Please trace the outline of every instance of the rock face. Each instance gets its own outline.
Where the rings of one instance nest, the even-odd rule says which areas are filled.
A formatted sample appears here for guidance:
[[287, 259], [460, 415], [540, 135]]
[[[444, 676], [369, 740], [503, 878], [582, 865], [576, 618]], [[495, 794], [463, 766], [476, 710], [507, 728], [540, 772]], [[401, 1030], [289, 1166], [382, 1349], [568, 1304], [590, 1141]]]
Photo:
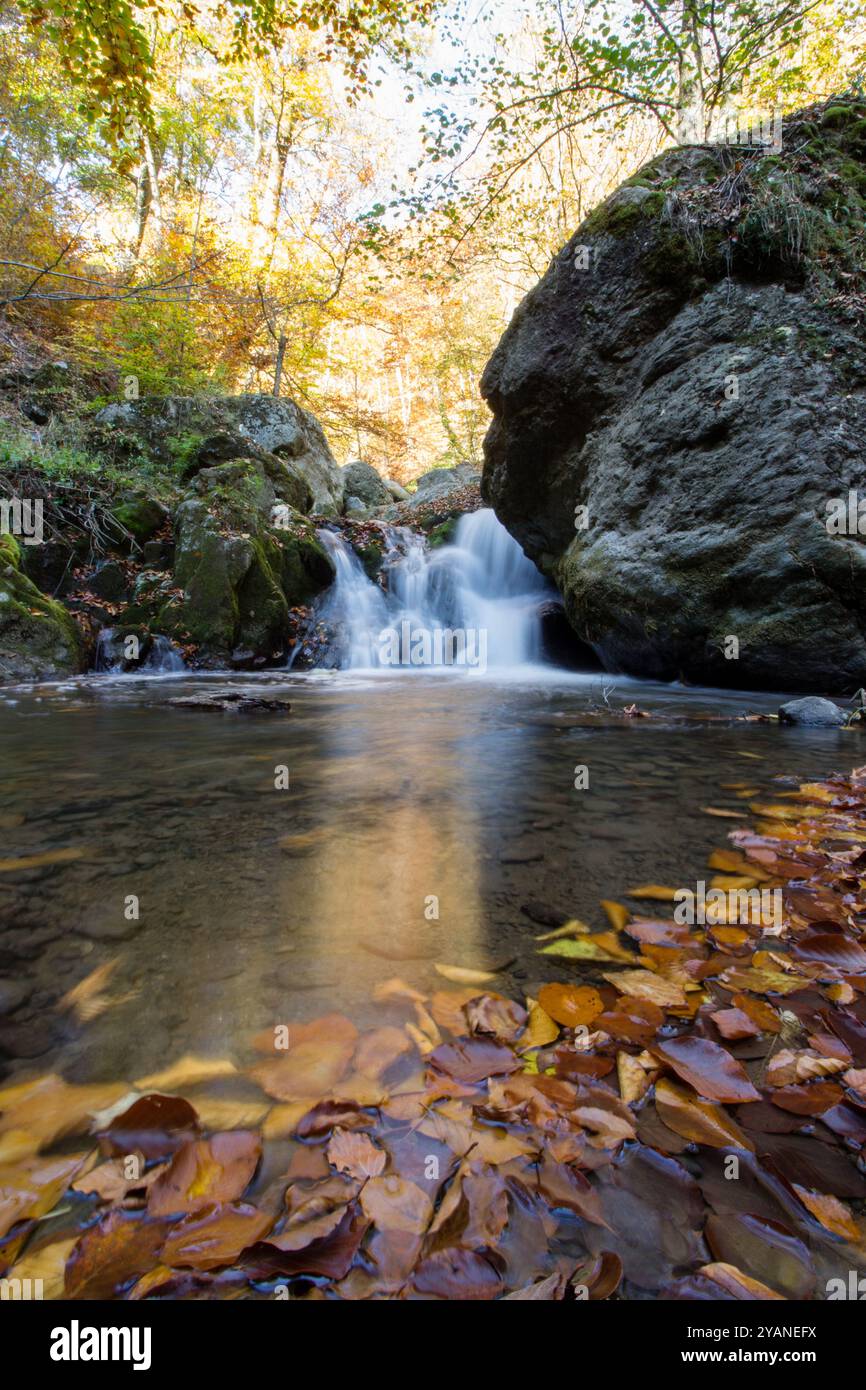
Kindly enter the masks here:
[[275, 459], [295, 488], [295, 505], [302, 511], [330, 515], [340, 514], [343, 504], [342, 473], [332, 455], [318, 420], [290, 400], [266, 395], [252, 394], [229, 397], [198, 398], [178, 397], [152, 397], [106, 406], [97, 417], [98, 423], [127, 437], [164, 463], [174, 460], [187, 477], [204, 468], [250, 456], [269, 464]]
[[63, 606], [47, 597], [21, 572], [19, 547], [13, 537], [0, 533], [0, 681], [24, 681], [67, 677], [83, 669], [83, 645], [76, 625]]
[[855, 102], [811, 109], [785, 124], [783, 153], [734, 154], [723, 147], [682, 148], [657, 157], [586, 220], [519, 307], [483, 375], [482, 390], [495, 416], [486, 440], [482, 494], [527, 551], [560, 587], [571, 624], [611, 671], [732, 686], [831, 691], [850, 694], [866, 682], [866, 552], [861, 534], [827, 525], [832, 500], [866, 493], [866, 351], [856, 298], [845, 289], [859, 265], [856, 230], [866, 211], [866, 105]]
[[291, 629], [289, 608], [305, 603], [333, 580], [333, 569], [308, 520], [291, 505], [295, 485], [279, 467], [253, 459], [242, 459], [201, 470], [174, 515], [176, 541], [174, 582], [182, 591], [182, 597], [172, 596], [155, 618], [153, 627], [182, 642], [192, 641], [206, 665], [255, 665], [283, 659]]

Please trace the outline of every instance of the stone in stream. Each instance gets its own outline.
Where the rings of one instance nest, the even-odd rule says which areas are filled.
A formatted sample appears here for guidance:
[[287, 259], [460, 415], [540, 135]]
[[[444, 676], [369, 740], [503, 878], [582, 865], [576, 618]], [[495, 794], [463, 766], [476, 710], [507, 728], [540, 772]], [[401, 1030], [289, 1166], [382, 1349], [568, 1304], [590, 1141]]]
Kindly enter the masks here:
[[232, 691], [219, 691], [212, 693], [171, 698], [167, 703], [173, 707], [207, 711], [238, 713], [271, 713], [288, 714], [291, 710], [291, 703], [287, 700], [256, 697]]
[[788, 702], [780, 707], [778, 713], [780, 722], [788, 724], [818, 727], [836, 727], [846, 724], [848, 716], [845, 711], [828, 699], [812, 696]]
[[5, 1016], [13, 1013], [29, 1000], [33, 992], [34, 986], [32, 982], [24, 979], [8, 980], [0, 980], [0, 1016]]

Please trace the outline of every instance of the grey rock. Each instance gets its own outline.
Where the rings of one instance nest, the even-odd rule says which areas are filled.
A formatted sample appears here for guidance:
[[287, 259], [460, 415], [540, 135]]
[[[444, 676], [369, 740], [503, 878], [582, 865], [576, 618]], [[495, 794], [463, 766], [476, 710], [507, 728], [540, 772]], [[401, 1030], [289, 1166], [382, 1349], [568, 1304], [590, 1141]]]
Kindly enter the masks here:
[[421, 475], [417, 481], [416, 490], [410, 499], [413, 505], [430, 502], [443, 496], [450, 492], [480, 480], [482, 473], [471, 464], [467, 463], [450, 468], [438, 468]]
[[779, 708], [778, 715], [781, 722], [790, 724], [823, 727], [837, 727], [846, 723], [847, 713], [832, 701], [815, 696], [811, 696], [788, 702]]
[[366, 517], [369, 513], [369, 509], [363, 500], [359, 496], [349, 495], [345, 501], [345, 514], [360, 517]]
[[390, 495], [391, 499], [398, 502], [407, 501], [411, 500], [411, 495], [406, 488], [391, 478], [383, 477], [382, 480]]
[[291, 712], [291, 703], [287, 700], [256, 697], [230, 690], [173, 698], [167, 701], [168, 705], [179, 708], [204, 711], [231, 713], [275, 713], [284, 715]]
[[262, 461], [277, 460], [284, 474], [304, 489], [303, 506], [296, 498], [294, 506], [325, 515], [339, 515], [343, 505], [343, 476], [330, 450], [324, 433], [316, 418], [289, 399], [260, 394], [225, 397], [144, 397], [137, 401], [114, 403], [101, 410], [95, 419], [104, 427], [136, 437], [150, 454], [164, 463], [183, 461], [188, 474], [239, 458], [257, 458]]
[[126, 598], [130, 590], [130, 582], [121, 565], [115, 561], [106, 561], [100, 565], [92, 575], [86, 580], [86, 586], [90, 592], [111, 603], [118, 602]]
[[0, 1016], [12, 1014], [30, 999], [34, 988], [32, 981], [20, 979], [12, 980], [2, 979], [0, 983]]
[[[486, 440], [482, 495], [529, 554], [561, 589], [569, 622], [609, 670], [649, 677], [753, 688], [851, 691], [866, 683], [866, 547], [861, 536], [827, 534], [827, 502], [856, 489], [866, 496], [866, 400], [862, 325], [811, 293], [780, 247], [775, 259], [742, 236], [728, 244], [721, 233], [697, 246], [676, 221], [675, 195], [720, 182], [729, 173], [730, 157], [721, 147], [667, 151], [641, 173], [650, 188], [621, 190], [583, 223], [517, 309], [482, 377], [482, 392], [494, 415]], [[725, 659], [727, 637], [739, 638], [738, 660]], [[587, 525], [576, 530], [576, 507], [585, 506]]]
[[376, 469], [366, 461], [357, 460], [347, 464], [342, 470], [345, 495], [354, 499], [359, 499], [364, 506], [371, 508], [389, 504], [392, 499], [391, 493]]

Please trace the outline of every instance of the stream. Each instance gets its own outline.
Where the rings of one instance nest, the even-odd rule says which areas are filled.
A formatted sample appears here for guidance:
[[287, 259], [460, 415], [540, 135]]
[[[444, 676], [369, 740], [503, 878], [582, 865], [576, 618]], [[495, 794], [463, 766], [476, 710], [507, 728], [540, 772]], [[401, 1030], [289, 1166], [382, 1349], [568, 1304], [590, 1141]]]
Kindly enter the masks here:
[[[377, 983], [396, 974], [424, 991], [445, 986], [433, 963], [503, 968], [494, 988], [523, 995], [544, 981], [575, 979], [573, 963], [537, 954], [537, 926], [520, 908], [534, 898], [602, 926], [600, 902], [642, 882], [692, 885], [735, 822], [700, 813], [702, 807], [743, 808], [727, 780], [769, 792], [777, 775], [808, 777], [851, 765], [853, 734], [744, 723], [677, 724], [682, 713], [772, 710], [779, 697], [677, 688], [529, 666], [508, 672], [278, 672], [257, 676], [93, 676], [61, 684], [0, 690], [0, 861], [0, 997], [15, 1008], [0, 1019], [0, 1060], [9, 1076], [59, 1069], [70, 1080], [132, 1079], [191, 1053], [245, 1060], [249, 1036], [278, 1022], [341, 1011], [369, 1025], [388, 1013], [370, 997]], [[294, 709], [287, 718], [207, 713], [171, 707], [170, 698], [229, 684], [239, 690], [290, 697]], [[106, 991], [115, 1002], [87, 1022], [57, 1005], [60, 997], [101, 964], [117, 962]], [[655, 716], [590, 728], [568, 726], [606, 691], [614, 705], [635, 701]], [[9, 870], [8, 860], [66, 850], [80, 857]], [[574, 768], [589, 768], [589, 788], [574, 790]], [[289, 768], [289, 789], [275, 788], [275, 769]], [[139, 920], [127, 920], [128, 895], [139, 898]], [[438, 898], [438, 921], [424, 915], [431, 894]]]

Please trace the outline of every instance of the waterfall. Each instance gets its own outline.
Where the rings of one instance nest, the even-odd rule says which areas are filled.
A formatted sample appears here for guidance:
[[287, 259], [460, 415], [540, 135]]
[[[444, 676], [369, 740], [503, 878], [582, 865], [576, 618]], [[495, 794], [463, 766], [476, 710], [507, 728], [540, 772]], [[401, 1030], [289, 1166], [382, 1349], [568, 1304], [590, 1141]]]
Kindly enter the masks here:
[[112, 628], [105, 628], [98, 634], [96, 646], [94, 668], [97, 672], [114, 673], [141, 671], [160, 674], [177, 673], [187, 669], [180, 653], [168, 638], [160, 634], [153, 635], [141, 661], [126, 653], [124, 648], [125, 636]]
[[429, 550], [424, 536], [404, 527], [383, 528], [388, 547], [382, 566], [383, 586], [371, 580], [354, 550], [338, 531], [324, 528], [318, 534], [335, 564], [335, 581], [316, 606], [315, 620], [327, 630], [331, 643], [324, 663], [347, 669], [370, 669], [378, 667], [461, 667], [479, 669], [517, 667], [542, 661], [542, 609], [557, 595], [489, 508], [462, 516], [457, 526], [453, 543]]

